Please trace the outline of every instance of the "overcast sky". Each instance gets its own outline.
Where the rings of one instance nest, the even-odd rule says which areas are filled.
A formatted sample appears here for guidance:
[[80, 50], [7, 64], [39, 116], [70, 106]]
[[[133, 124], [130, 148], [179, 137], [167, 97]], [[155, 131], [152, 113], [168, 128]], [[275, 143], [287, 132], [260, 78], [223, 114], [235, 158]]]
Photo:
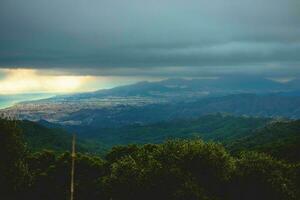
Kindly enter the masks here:
[[203, 77], [220, 76], [236, 74], [250, 74], [269, 77], [300, 77], [300, 0], [295, 0], [0, 0], [0, 69], [0, 82], [7, 77], [6, 69], [26, 68], [35, 71], [42, 76], [82, 76], [165, 77]]

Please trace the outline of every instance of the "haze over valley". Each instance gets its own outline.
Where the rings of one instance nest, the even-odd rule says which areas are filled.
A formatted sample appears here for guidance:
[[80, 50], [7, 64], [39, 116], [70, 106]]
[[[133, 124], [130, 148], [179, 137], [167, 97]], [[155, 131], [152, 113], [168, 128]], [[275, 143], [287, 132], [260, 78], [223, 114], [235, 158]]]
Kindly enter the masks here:
[[300, 110], [298, 109], [300, 104], [300, 88], [296, 83], [299, 81], [296, 79], [286, 83], [282, 83], [271, 80], [249, 76], [245, 76], [238, 78], [198, 79], [167, 79], [162, 81], [150, 82], [139, 82], [135, 84], [92, 92], [64, 95], [59, 95], [50, 98], [33, 101], [22, 102], [8, 108], [1, 110], [2, 115], [35, 121], [44, 120], [62, 125], [69, 125], [92, 126], [95, 124], [99, 127], [124, 125], [138, 123], [142, 124], [168, 120], [173, 119], [185, 119], [213, 113], [229, 113], [239, 115], [243, 115], [263, 117], [283, 117], [295, 119], [300, 118]]

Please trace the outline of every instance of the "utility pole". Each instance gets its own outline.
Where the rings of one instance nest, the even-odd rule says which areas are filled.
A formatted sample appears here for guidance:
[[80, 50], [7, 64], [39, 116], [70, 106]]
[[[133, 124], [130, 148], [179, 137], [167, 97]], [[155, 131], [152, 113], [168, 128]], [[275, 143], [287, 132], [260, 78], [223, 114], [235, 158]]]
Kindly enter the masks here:
[[74, 200], [74, 178], [75, 162], [76, 153], [75, 150], [75, 134], [73, 135], [72, 144], [72, 152], [71, 157], [72, 161], [70, 162], [72, 162], [71, 167], [71, 180], [70, 195], [70, 200]]

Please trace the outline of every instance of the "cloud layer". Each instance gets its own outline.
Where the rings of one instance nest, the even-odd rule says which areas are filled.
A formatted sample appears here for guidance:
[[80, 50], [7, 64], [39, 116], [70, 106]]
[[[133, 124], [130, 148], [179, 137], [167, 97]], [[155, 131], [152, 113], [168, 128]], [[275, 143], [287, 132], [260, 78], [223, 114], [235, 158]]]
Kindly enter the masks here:
[[74, 75], [129, 76], [220, 76], [228, 74], [255, 74], [280, 77], [293, 76], [300, 76], [300, 2], [296, 0], [190, 0], [184, 1], [176, 0], [61, 0], [0, 0], [0, 68], [25, 68], [42, 69], [50, 73], [62, 73]]

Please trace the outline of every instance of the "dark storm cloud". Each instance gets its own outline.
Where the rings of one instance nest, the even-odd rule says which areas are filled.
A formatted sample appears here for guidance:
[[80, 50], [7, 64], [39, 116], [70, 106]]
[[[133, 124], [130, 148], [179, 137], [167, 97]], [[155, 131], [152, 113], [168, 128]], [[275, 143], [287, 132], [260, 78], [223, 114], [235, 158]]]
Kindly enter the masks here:
[[298, 0], [206, 0], [189, 0], [185, 1], [173, 0], [49, 0], [0, 0], [0, 68], [14, 68], [23, 67], [44, 69], [49, 72], [58, 70], [62, 72], [76, 74], [123, 75], [183, 75], [187, 76], [214, 75], [220, 75], [228, 73], [257, 73], [278, 76], [300, 75], [300, 4]]

